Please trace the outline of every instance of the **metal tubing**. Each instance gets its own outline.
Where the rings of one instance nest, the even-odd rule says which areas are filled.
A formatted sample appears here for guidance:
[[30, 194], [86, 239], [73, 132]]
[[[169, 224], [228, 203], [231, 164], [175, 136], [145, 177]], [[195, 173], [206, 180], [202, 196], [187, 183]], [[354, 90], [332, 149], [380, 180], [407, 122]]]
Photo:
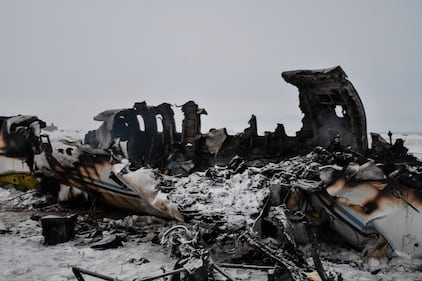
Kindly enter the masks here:
[[98, 278], [101, 279], [109, 281], [119, 281], [119, 279], [110, 277], [105, 275], [104, 275], [94, 272], [76, 267], [72, 267], [72, 270], [74, 274], [78, 281], [85, 281], [85, 280], [82, 276], [82, 274], [93, 276]]
[[214, 263], [212, 263], [211, 266], [217, 271], [229, 280], [231, 281], [235, 281], [234, 279], [222, 270], [219, 266]]
[[221, 267], [233, 268], [250, 269], [261, 270], [265, 270], [263, 271], [274, 269], [274, 266], [260, 266], [256, 265], [240, 264], [222, 263], [221, 264], [217, 264]]
[[178, 269], [165, 273], [152, 277], [148, 277], [137, 280], [140, 281], [148, 281], [153, 280], [170, 275], [173, 275], [178, 273], [185, 272], [186, 270], [185, 268], [181, 268], [179, 269]]

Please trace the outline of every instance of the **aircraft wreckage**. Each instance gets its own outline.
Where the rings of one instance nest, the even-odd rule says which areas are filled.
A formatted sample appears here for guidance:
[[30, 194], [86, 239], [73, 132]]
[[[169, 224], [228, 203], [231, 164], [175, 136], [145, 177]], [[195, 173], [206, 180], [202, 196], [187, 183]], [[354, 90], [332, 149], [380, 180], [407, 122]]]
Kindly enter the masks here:
[[236, 135], [229, 135], [225, 128], [213, 129], [206, 133], [201, 133], [201, 115], [208, 113], [191, 100], [180, 107], [184, 115], [182, 132], [177, 133], [172, 106], [166, 102], [155, 107], [139, 101], [130, 108], [104, 111], [93, 118], [103, 123], [98, 129], [88, 132], [83, 141], [65, 140], [53, 141], [40, 130], [47, 125], [35, 116], [1, 117], [0, 162], [1, 182], [33, 187], [37, 185], [59, 190], [59, 198], [76, 195], [135, 213], [152, 215], [184, 222], [216, 222], [228, 232], [249, 231], [255, 235], [282, 237], [285, 245], [303, 241], [312, 241], [312, 235], [303, 227], [309, 224], [313, 226], [328, 225], [356, 248], [364, 249], [367, 255], [405, 255], [422, 258], [422, 192], [421, 163], [408, 153], [401, 140], [390, 144], [377, 134], [372, 134], [372, 147], [368, 148], [366, 118], [362, 101], [340, 66], [328, 69], [287, 71], [282, 73], [283, 79], [299, 88], [299, 106], [304, 115], [302, 120], [303, 126], [294, 136], [287, 136], [283, 124], [277, 124], [275, 131], [259, 135], [255, 115], [250, 118], [248, 128]]

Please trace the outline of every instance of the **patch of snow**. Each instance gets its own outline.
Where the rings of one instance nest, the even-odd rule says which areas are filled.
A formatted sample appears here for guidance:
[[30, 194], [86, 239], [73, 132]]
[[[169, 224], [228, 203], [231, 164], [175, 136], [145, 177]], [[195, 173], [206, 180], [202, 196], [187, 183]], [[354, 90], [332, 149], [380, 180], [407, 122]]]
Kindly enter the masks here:
[[191, 210], [207, 217], [224, 217], [227, 222], [233, 226], [251, 226], [254, 222], [253, 217], [257, 217], [262, 207], [265, 200], [269, 194], [269, 189], [263, 187], [263, 183], [266, 178], [260, 174], [252, 174], [250, 170], [246, 170], [244, 173], [232, 175], [228, 179], [224, 179], [223, 174], [225, 171], [221, 170], [216, 178], [208, 177], [202, 172], [195, 173], [187, 177], [178, 179], [175, 183], [175, 187], [168, 195], [171, 201], [177, 203], [181, 210]]
[[[122, 248], [110, 249], [101, 251], [92, 249], [87, 246], [75, 246], [75, 240], [53, 246], [44, 246], [39, 223], [28, 219], [25, 215], [17, 213], [1, 213], [0, 218], [11, 224], [11, 234], [0, 235], [0, 245], [1, 249], [0, 262], [1, 280], [13, 280], [17, 281], [36, 280], [56, 281], [65, 280], [76, 280], [70, 267], [75, 266], [124, 280], [132, 280], [136, 278], [155, 275], [163, 272], [162, 266], [167, 271], [171, 270], [174, 263], [163, 248], [149, 243], [137, 243], [133, 241], [126, 242]], [[135, 261], [143, 258], [150, 262], [139, 265]], [[98, 280], [87, 277], [86, 280]]]
[[30, 190], [26, 191], [21, 191], [14, 188], [13, 187], [9, 188], [0, 186], [0, 212], [3, 210], [8, 210], [13, 209], [24, 210], [22, 209], [28, 210], [32, 209], [33, 204], [37, 203], [44, 199], [43, 197], [34, 197], [34, 191]]

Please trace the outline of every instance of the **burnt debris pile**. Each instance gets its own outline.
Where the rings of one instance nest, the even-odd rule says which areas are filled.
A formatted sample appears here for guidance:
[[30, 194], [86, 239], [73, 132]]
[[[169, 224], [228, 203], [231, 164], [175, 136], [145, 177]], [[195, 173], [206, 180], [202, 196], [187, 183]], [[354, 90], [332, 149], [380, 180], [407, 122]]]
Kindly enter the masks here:
[[[135, 103], [132, 108], [104, 111], [93, 118], [102, 123], [100, 127], [87, 133], [84, 140], [52, 139], [41, 131], [46, 123], [33, 116], [0, 117], [0, 184], [22, 186], [46, 193], [55, 198], [53, 204], [63, 207], [65, 202], [73, 201], [77, 208], [84, 204], [92, 209], [102, 202], [111, 212], [120, 209], [135, 215], [148, 215], [163, 219], [163, 224], [140, 228], [123, 227], [123, 232], [148, 236], [146, 229], [153, 234], [150, 240], [167, 245], [178, 261], [173, 271], [165, 274], [176, 280], [207, 280], [216, 274], [233, 281], [226, 268], [239, 268], [264, 271], [267, 280], [340, 280], [341, 276], [324, 268], [324, 257], [320, 257], [320, 242], [343, 243], [361, 251], [364, 257], [392, 257], [400, 255], [422, 258], [422, 215], [422, 164], [410, 154], [401, 139], [386, 141], [379, 134], [371, 133], [372, 143], [368, 148], [365, 111], [358, 94], [340, 67], [320, 70], [303, 70], [284, 72], [281, 77], [299, 89], [299, 106], [304, 115], [302, 128], [293, 136], [287, 136], [283, 124], [277, 124], [275, 131], [259, 135], [256, 118], [253, 114], [245, 131], [230, 136], [225, 128], [211, 130], [207, 133], [201, 133], [201, 116], [208, 113], [191, 100], [180, 107], [184, 115], [181, 132], [176, 131], [173, 108], [167, 102], [154, 107], [143, 102]], [[99, 233], [100, 225], [90, 226], [79, 219], [69, 239], [82, 234], [97, 249], [122, 246], [126, 234], [109, 232]], [[91, 271], [74, 268], [75, 276], [80, 280]]]

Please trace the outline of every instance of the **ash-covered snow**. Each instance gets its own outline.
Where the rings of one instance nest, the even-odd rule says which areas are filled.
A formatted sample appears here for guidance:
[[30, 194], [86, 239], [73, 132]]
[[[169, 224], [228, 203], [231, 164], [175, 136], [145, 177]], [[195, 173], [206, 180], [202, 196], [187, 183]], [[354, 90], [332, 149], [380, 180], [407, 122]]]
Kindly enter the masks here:
[[251, 226], [262, 208], [265, 201], [269, 194], [269, 188], [262, 188], [266, 178], [260, 174], [254, 174], [248, 169], [241, 174], [235, 174], [225, 178], [226, 169], [212, 168], [213, 174], [202, 172], [195, 173], [187, 177], [178, 179], [175, 182], [174, 188], [168, 195], [172, 202], [176, 202], [181, 210], [186, 211], [190, 210], [203, 216], [211, 218], [215, 218], [219, 217], [228, 223], [230, 227], [236, 228], [244, 226]]
[[[128, 238], [122, 248], [103, 250], [103, 251], [91, 249], [85, 238], [77, 234], [75, 239], [65, 243], [52, 246], [43, 245], [42, 229], [39, 222], [31, 219], [34, 212], [28, 209], [24, 211], [9, 211], [14, 206], [9, 204], [8, 200], [17, 193], [25, 194], [20, 191], [13, 192], [0, 188], [0, 281], [25, 280], [43, 280], [47, 281], [76, 280], [72, 272], [72, 265], [124, 280], [133, 280], [137, 278], [160, 274], [164, 271], [171, 270], [175, 262], [169, 255], [168, 251], [160, 245], [151, 244], [152, 236], [147, 235], [141, 244], [136, 238]], [[115, 228], [133, 226], [140, 221], [146, 224], [154, 223], [155, 218], [139, 218], [135, 215], [120, 220], [104, 219], [98, 223], [103, 229], [110, 228], [102, 232], [105, 236]], [[85, 280], [99, 280], [88, 277]], [[78, 220], [78, 223], [83, 223], [83, 220]]]
[[47, 199], [43, 196], [41, 197], [37, 196], [34, 196], [35, 192], [34, 190], [22, 191], [10, 186], [0, 186], [0, 212], [10, 210], [32, 210], [34, 204], [38, 204], [43, 202]]
[[397, 281], [401, 280], [412, 281], [422, 281], [422, 260], [418, 259], [411, 259], [403, 257], [396, 257], [390, 260], [386, 258], [379, 259], [373, 258], [369, 259], [361, 258], [360, 252], [333, 245], [323, 243], [321, 246], [321, 252], [320, 254], [325, 270], [340, 272], [344, 280], [375, 281]]
[[[43, 280], [47, 281], [76, 280], [70, 267], [75, 266], [93, 271], [123, 280], [133, 280], [137, 278], [163, 273], [162, 266], [166, 270], [170, 270], [173, 264], [164, 248], [148, 243], [137, 243], [133, 241], [125, 242], [123, 247], [101, 251], [92, 249], [88, 246], [76, 246], [76, 240], [53, 246], [43, 246], [43, 237], [41, 233], [41, 228], [38, 222], [29, 219], [30, 213], [18, 213], [4, 212], [0, 214], [0, 219], [9, 226], [9, 234], [0, 235], [0, 245], [1, 249], [0, 260], [0, 280], [26, 280]], [[95, 280], [89, 277], [85, 280]], [[149, 262], [140, 263], [144, 260]]]

